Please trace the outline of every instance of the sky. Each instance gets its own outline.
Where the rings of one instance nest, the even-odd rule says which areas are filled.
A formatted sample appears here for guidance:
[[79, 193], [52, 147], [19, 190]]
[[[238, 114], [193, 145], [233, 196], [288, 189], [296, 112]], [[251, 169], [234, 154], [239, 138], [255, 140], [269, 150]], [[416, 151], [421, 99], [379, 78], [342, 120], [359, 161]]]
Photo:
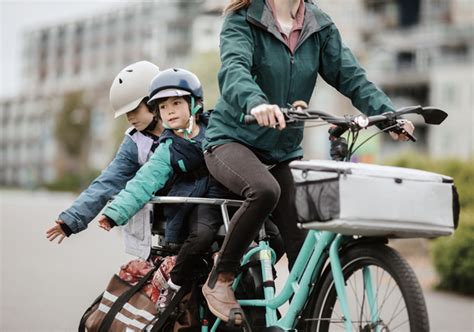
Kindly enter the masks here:
[[0, 78], [0, 98], [13, 96], [19, 93], [19, 88], [21, 67], [22, 33], [27, 30], [86, 16], [99, 12], [107, 11], [108, 8], [118, 7], [124, 5], [127, 1], [111, 0], [58, 0], [54, 1], [34, 0], [0, 0]]

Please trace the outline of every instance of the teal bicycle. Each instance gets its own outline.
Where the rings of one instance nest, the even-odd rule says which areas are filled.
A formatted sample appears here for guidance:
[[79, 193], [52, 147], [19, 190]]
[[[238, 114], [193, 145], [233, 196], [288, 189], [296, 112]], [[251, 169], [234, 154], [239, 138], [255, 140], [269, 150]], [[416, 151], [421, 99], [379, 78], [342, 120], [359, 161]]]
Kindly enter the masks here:
[[[374, 125], [383, 127], [382, 131], [389, 130], [404, 134], [400, 117], [405, 114], [420, 114], [427, 124], [441, 124], [448, 114], [434, 108], [423, 108], [418, 106], [402, 109], [394, 113], [366, 117], [362, 115], [338, 117], [322, 112], [291, 108], [283, 110], [289, 124], [302, 125], [302, 121], [315, 121], [316, 125], [333, 124], [330, 132], [333, 145], [332, 158], [346, 162], [323, 162], [315, 164], [320, 173], [328, 174], [327, 178], [311, 178], [310, 172], [315, 163], [298, 161], [295, 166], [295, 176], [304, 178], [303, 201], [310, 201], [298, 207], [301, 227], [308, 229], [307, 237], [293, 267], [280, 292], [276, 295], [274, 267], [276, 255], [263, 228], [255, 246], [249, 249], [242, 259], [242, 273], [235, 279], [234, 286], [237, 295], [250, 279], [258, 291], [253, 290], [253, 298], [248, 294], [238, 299], [247, 316], [247, 322], [240, 330], [253, 331], [429, 331], [429, 321], [423, 294], [415, 274], [404, 258], [387, 244], [390, 237], [432, 237], [451, 234], [456, 226], [459, 211], [456, 207], [457, 199], [451, 178], [429, 173], [421, 173], [422, 180], [415, 179], [413, 186], [428, 185], [427, 192], [432, 191], [428, 180], [441, 179], [433, 187], [444, 186], [439, 195], [433, 198], [434, 206], [449, 190], [447, 210], [453, 211], [448, 220], [439, 220], [433, 223], [418, 220], [418, 214], [406, 221], [402, 212], [396, 222], [380, 218], [380, 222], [372, 223], [367, 216], [363, 218], [350, 217], [350, 203], [341, 198], [337, 219], [325, 210], [324, 198], [331, 194], [335, 184], [342, 196], [344, 189], [341, 179], [358, 175], [347, 171], [358, 167], [349, 161], [354, 151], [359, 147], [355, 145], [359, 131]], [[155, 197], [151, 203], [188, 203], [221, 205], [225, 227], [229, 224], [228, 206], [237, 206], [242, 202], [235, 200], [173, 197]], [[231, 329], [212, 316], [206, 308], [205, 301], [201, 300], [200, 320], [201, 324], [198, 330], [205, 332]], [[390, 180], [382, 179], [383, 185], [394, 186], [395, 191], [404, 186], [411, 191], [410, 180], [414, 173], [410, 173], [408, 179], [396, 177]], [[314, 190], [307, 187], [316, 184], [325, 183], [317, 196]], [[371, 213], [377, 214], [376, 203], [364, 208]], [[289, 305], [285, 314], [278, 310], [288, 301]], [[347, 140], [339, 138], [345, 131], [349, 132]], [[429, 197], [424, 197], [424, 202], [431, 202]], [[411, 140], [416, 140], [415, 136], [409, 135]], [[391, 211], [377, 211], [387, 214]], [[423, 206], [417, 207], [423, 212]]]

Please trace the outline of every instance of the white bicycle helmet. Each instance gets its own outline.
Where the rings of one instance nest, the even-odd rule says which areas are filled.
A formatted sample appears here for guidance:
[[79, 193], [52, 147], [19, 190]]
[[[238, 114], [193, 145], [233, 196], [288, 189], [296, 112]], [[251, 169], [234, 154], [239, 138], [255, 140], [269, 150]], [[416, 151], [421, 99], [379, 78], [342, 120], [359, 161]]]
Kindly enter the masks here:
[[159, 73], [159, 67], [148, 61], [139, 61], [128, 66], [121, 71], [115, 78], [110, 89], [110, 95], [109, 93], [110, 102], [115, 113], [115, 118], [127, 113], [136, 109], [144, 98], [148, 96], [148, 92], [151, 80]]

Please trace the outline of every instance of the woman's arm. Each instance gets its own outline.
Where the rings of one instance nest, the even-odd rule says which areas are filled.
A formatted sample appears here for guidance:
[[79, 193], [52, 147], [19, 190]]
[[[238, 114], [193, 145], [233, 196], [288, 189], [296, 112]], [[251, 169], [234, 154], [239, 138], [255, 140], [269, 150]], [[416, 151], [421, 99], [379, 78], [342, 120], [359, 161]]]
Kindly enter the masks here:
[[245, 113], [250, 114], [250, 110], [258, 105], [268, 103], [268, 101], [265, 95], [252, 77], [251, 70], [253, 62], [254, 44], [251, 29], [245, 18], [245, 11], [241, 11], [227, 16], [223, 25], [220, 36], [220, 44], [221, 66], [218, 76], [219, 84], [222, 98], [236, 109], [240, 109]]
[[171, 178], [173, 171], [171, 166], [169, 146], [172, 142], [171, 139], [159, 144], [157, 149], [148, 162], [140, 168], [133, 179], [128, 182], [125, 188], [118, 194], [110, 205], [104, 210], [104, 215], [110, 218], [118, 225], [126, 224], [129, 219], [134, 215], [153, 197], [154, 193], [164, 187], [169, 178]]
[[353, 105], [367, 115], [374, 115], [395, 110], [390, 99], [377, 86], [367, 79], [366, 73], [357, 60], [349, 48], [344, 45], [339, 32], [335, 25], [333, 24], [320, 32], [322, 45], [321, 50], [321, 61], [319, 71], [324, 80], [344, 95], [351, 99]]

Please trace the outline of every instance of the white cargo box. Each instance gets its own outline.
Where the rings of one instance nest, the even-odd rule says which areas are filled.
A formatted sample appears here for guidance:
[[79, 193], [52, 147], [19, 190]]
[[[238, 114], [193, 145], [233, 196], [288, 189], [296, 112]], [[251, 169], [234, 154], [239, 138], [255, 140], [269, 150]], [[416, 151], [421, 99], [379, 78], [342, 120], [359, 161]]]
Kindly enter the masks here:
[[458, 199], [452, 178], [440, 174], [405, 168], [356, 163], [321, 160], [295, 161], [290, 164], [296, 184], [296, 203], [300, 227], [307, 229], [327, 230], [347, 235], [396, 237], [425, 237], [429, 238], [452, 234], [457, 224], [459, 209]]

